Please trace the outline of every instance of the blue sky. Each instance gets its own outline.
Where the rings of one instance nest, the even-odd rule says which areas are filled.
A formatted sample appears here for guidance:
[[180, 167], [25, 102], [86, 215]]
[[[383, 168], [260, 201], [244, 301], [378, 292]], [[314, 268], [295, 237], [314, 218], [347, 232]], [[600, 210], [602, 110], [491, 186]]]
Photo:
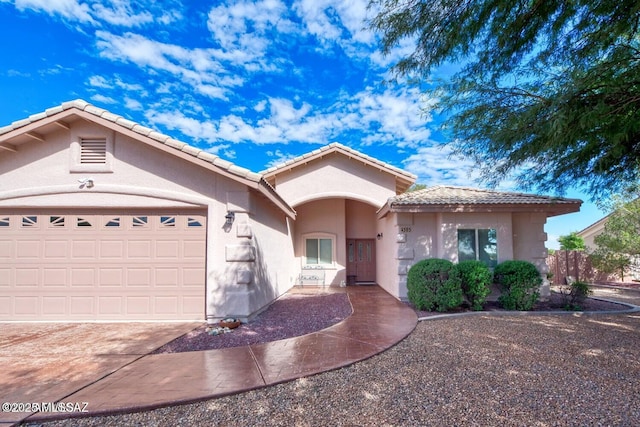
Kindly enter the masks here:
[[[437, 130], [445, 119], [430, 108], [435, 104], [416, 88], [401, 84], [383, 84], [391, 64], [411, 46], [401, 46], [387, 58], [378, 53], [375, 35], [365, 29], [368, 0], [271, 0], [257, 1], [101, 0], [0, 0], [0, 54], [3, 62], [0, 68], [0, 127], [69, 100], [80, 98], [257, 172], [335, 141], [418, 175], [418, 183], [475, 186], [473, 165], [466, 159], [450, 159], [443, 145], [447, 137]], [[582, 212], [550, 219], [546, 228], [549, 235], [548, 247], [557, 247], [556, 236], [585, 228], [605, 214], [589, 202], [589, 196], [573, 190], [565, 196], [584, 199]], [[517, 190], [505, 182], [502, 189]]]

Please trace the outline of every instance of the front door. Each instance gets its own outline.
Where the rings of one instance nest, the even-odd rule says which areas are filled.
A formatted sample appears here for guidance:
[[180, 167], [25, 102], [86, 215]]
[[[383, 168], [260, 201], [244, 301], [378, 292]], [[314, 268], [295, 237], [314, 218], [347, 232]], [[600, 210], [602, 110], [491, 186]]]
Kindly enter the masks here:
[[349, 283], [356, 282], [375, 282], [376, 278], [375, 249], [375, 239], [347, 239], [347, 252], [348, 258], [347, 271], [347, 275]]

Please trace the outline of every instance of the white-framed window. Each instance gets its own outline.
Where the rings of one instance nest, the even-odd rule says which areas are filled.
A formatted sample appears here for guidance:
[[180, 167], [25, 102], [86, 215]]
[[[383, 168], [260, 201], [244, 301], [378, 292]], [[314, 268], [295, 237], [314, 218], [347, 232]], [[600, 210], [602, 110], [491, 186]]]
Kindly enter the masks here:
[[303, 237], [304, 245], [304, 261], [305, 265], [333, 265], [334, 259], [335, 237], [328, 235], [307, 235]]
[[483, 261], [488, 267], [495, 267], [497, 264], [497, 233], [495, 229], [458, 229], [458, 261], [473, 260]]

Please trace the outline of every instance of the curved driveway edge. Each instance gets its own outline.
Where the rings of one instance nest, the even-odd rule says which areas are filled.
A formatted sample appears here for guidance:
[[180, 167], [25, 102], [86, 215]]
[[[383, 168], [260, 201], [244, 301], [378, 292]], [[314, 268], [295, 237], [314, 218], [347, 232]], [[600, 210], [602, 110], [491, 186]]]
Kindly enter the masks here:
[[343, 321], [324, 330], [298, 337], [267, 343], [226, 349], [165, 354], [146, 355], [110, 374], [69, 394], [61, 400], [65, 402], [87, 402], [87, 412], [70, 414], [35, 413], [24, 420], [33, 421], [64, 418], [71, 416], [89, 416], [138, 411], [191, 402], [243, 392], [343, 367], [371, 357], [395, 345], [411, 333], [417, 324], [417, 316], [411, 308], [391, 296], [378, 286], [356, 286], [345, 288], [353, 308], [353, 314]]

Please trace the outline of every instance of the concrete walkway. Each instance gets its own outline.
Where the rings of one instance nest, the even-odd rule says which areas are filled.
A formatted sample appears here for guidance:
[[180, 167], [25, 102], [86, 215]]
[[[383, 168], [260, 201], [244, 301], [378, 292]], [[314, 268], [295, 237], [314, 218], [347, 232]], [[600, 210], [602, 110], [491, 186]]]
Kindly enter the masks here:
[[6, 412], [1, 422], [35, 421], [79, 415], [92, 415], [138, 411], [180, 403], [192, 402], [256, 389], [346, 366], [373, 356], [396, 344], [412, 332], [418, 322], [414, 311], [376, 286], [346, 287], [353, 309], [353, 314], [343, 321], [327, 329], [299, 337], [255, 345], [226, 349], [167, 354], [145, 355], [102, 377], [97, 377], [83, 384], [75, 384], [73, 390], [66, 390], [54, 400], [80, 405], [86, 412], [78, 413], [43, 412], [16, 414], [14, 419], [8, 419]]

